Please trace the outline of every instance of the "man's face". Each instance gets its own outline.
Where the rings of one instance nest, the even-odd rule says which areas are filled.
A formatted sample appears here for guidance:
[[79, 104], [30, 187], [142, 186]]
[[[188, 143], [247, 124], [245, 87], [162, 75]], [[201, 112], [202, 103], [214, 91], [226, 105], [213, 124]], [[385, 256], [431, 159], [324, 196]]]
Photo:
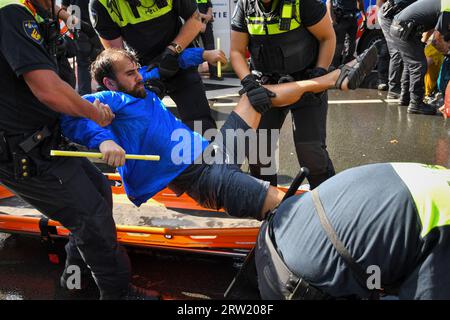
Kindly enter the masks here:
[[115, 81], [117, 86], [117, 90], [123, 92], [138, 98], [146, 98], [146, 93], [143, 82], [143, 79], [141, 75], [138, 71], [138, 67], [136, 63], [131, 60], [127, 57], [124, 56], [116, 62], [115, 61], [114, 68], [116, 79]]

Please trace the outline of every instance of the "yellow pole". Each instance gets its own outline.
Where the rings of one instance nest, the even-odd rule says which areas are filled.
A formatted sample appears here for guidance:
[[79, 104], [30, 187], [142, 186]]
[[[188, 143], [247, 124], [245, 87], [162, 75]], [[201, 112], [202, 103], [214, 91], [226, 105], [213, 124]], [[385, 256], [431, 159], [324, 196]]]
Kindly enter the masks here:
[[[218, 78], [221, 78], [222, 76], [221, 63], [219, 60], [217, 63], [217, 74]], [[217, 50], [220, 50], [220, 39], [218, 36], [217, 41]]]
[[[74, 157], [84, 157], [102, 159], [103, 155], [101, 153], [89, 152], [64, 151], [60, 150], [51, 150], [50, 155], [53, 156]], [[155, 161], [159, 161], [160, 160], [160, 156], [154, 155], [140, 155], [126, 154], [125, 158], [127, 159], [138, 160]]]

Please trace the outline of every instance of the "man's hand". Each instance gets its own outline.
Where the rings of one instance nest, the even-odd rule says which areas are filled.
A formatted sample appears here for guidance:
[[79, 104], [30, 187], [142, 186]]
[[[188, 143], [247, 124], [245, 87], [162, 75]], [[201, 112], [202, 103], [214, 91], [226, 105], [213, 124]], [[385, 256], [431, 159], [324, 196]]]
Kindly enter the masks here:
[[224, 52], [221, 50], [216, 50], [204, 50], [203, 55], [203, 59], [210, 64], [215, 65], [218, 63], [216, 62], [221, 62], [223, 66], [224, 65], [227, 63], [227, 59]]
[[241, 93], [246, 92], [250, 103], [256, 111], [262, 114], [266, 112], [272, 107], [271, 98], [275, 98], [276, 94], [269, 90], [265, 88], [259, 84], [251, 73], [244, 78], [243, 78], [241, 82], [243, 89], [238, 93], [243, 94]]
[[200, 31], [201, 33], [205, 33], [207, 25], [206, 23], [202, 23], [202, 26]]
[[112, 140], [107, 140], [105, 141], [104, 141], [100, 144], [99, 149], [103, 156], [103, 160], [109, 165], [115, 167], [123, 166], [125, 163], [125, 156], [126, 154], [123, 148], [122, 148]]
[[159, 71], [161, 78], [161, 79], [165, 80], [169, 79], [175, 75], [178, 71], [179, 69], [178, 54], [172, 50], [168, 48], [166, 48], [161, 57], [161, 60], [159, 64]]
[[115, 116], [113, 112], [111, 110], [109, 106], [102, 103], [97, 99], [96, 99], [93, 104], [93, 105], [96, 110], [93, 117], [90, 119], [94, 121], [99, 125], [103, 127], [108, 125], [111, 123]]

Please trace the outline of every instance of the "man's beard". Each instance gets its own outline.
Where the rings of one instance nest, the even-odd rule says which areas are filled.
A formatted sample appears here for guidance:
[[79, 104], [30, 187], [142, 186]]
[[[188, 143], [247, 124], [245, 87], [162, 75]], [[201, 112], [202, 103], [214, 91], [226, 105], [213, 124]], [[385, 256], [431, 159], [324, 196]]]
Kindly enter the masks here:
[[118, 90], [121, 92], [123, 92], [137, 98], [141, 98], [144, 99], [147, 95], [147, 94], [144, 87], [139, 85], [143, 83], [138, 83], [133, 89], [129, 90], [123, 87], [119, 84], [118, 85]]

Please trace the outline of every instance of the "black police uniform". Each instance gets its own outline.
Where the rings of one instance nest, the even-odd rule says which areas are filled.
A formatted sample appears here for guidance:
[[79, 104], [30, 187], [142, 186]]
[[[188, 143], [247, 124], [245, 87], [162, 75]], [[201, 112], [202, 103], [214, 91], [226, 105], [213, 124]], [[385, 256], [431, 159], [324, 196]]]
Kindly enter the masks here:
[[414, 113], [435, 114], [435, 109], [430, 106], [423, 103], [424, 93], [424, 78], [427, 68], [427, 64], [424, 50], [425, 44], [421, 42], [422, 33], [435, 28], [441, 13], [441, 0], [420, 0], [410, 5], [404, 9], [394, 17], [390, 30], [390, 34], [401, 55], [403, 61], [409, 75], [409, 88], [405, 87], [406, 83], [402, 85], [402, 92], [410, 92], [410, 101], [408, 111]]
[[[213, 26], [212, 21], [210, 21], [206, 24], [206, 28], [204, 33], [200, 33], [200, 36], [202, 40], [204, 48], [207, 50], [214, 50], [215, 48], [215, 41], [213, 31]], [[209, 8], [212, 8], [212, 5], [211, 0], [197, 0], [197, 2], [198, 8], [200, 13], [205, 14], [207, 13]], [[210, 77], [214, 78], [217, 77], [217, 67], [211, 64], [208, 64]]]
[[384, 36], [386, 40], [390, 56], [388, 82], [388, 98], [400, 98], [400, 102], [403, 106], [409, 104], [409, 78], [407, 68], [403, 68], [403, 63], [400, 52], [395, 43], [395, 42], [390, 33], [390, 29], [394, 16], [398, 14], [402, 10], [417, 0], [387, 0], [378, 12], [378, 20]]
[[94, 30], [91, 23], [89, 13], [89, 0], [62, 0], [61, 4], [66, 7], [72, 5], [80, 7], [80, 19], [88, 25], [85, 27], [81, 27], [76, 40], [78, 49], [76, 54], [77, 70], [77, 78], [78, 92], [82, 95], [88, 94], [92, 92], [91, 84], [90, 65], [91, 63], [102, 50], [102, 46], [99, 39]]
[[[335, 67], [339, 67], [342, 63], [346, 63], [354, 59], [354, 54], [356, 46], [356, 37], [358, 25], [357, 24], [357, 14], [358, 10], [357, 5], [357, 0], [332, 0], [332, 8], [335, 16], [334, 27], [336, 35], [336, 46], [335, 53], [332, 64]], [[345, 54], [344, 51], [345, 40], [347, 35], [349, 45], [348, 50]]]
[[66, 246], [67, 256], [66, 265], [79, 265], [82, 270], [88, 265], [100, 290], [102, 298], [119, 298], [127, 288], [130, 278], [130, 269], [128, 256], [117, 243], [115, 225], [112, 215], [112, 195], [108, 181], [87, 159], [49, 158], [49, 150], [56, 147], [59, 139], [58, 128], [60, 114], [48, 108], [35, 97], [24, 80], [23, 75], [34, 70], [47, 70], [56, 71], [56, 64], [46, 50], [46, 41], [41, 34], [39, 26], [30, 11], [17, 0], [0, 0], [0, 176], [0, 182], [51, 219], [58, 221], [72, 233]]
[[[273, 11], [266, 13], [261, 3], [253, 0], [239, 0], [233, 16], [231, 26], [233, 31], [249, 33], [249, 47], [253, 69], [261, 72], [269, 78], [271, 83], [276, 83], [282, 75], [288, 74], [296, 80], [300, 80], [310, 78], [308, 71], [315, 67], [319, 50], [319, 41], [305, 28], [316, 24], [327, 14], [326, 6], [319, 0], [300, 0], [300, 17], [294, 18], [300, 21], [300, 27], [294, 30], [272, 36], [250, 34], [247, 20], [249, 15], [262, 17], [278, 13], [277, 4], [271, 3], [276, 7]], [[267, 129], [269, 146], [266, 150], [271, 151], [271, 129], [280, 129], [290, 109], [293, 121], [293, 133], [298, 160], [301, 165], [309, 168], [311, 173], [308, 179], [311, 186], [315, 187], [335, 173], [333, 165], [326, 148], [326, 123], [328, 104], [328, 96], [326, 92], [306, 97], [288, 108], [272, 108], [262, 116], [258, 130]], [[261, 164], [251, 165], [250, 169], [253, 176], [268, 181], [273, 185], [277, 185], [277, 175], [263, 175], [262, 169], [271, 165]], [[266, 30], [271, 26], [265, 26]]]
[[[179, 32], [182, 26], [180, 17], [186, 20], [190, 18], [198, 8], [195, 0], [177, 0], [169, 1], [161, 0], [157, 1], [149, 0], [132, 1], [120, 0], [91, 0], [90, 8], [94, 27], [102, 39], [111, 40], [122, 37], [128, 46], [136, 50], [140, 59], [140, 64], [149, 65], [159, 60], [160, 56]], [[181, 69], [173, 77], [166, 81], [167, 92], [177, 105], [179, 115], [184, 123], [194, 130], [194, 121], [202, 121], [203, 131], [209, 129], [216, 128], [215, 122], [211, 115], [210, 108], [206, 96], [204, 87], [196, 67]], [[129, 4], [136, 2], [136, 7]]]

